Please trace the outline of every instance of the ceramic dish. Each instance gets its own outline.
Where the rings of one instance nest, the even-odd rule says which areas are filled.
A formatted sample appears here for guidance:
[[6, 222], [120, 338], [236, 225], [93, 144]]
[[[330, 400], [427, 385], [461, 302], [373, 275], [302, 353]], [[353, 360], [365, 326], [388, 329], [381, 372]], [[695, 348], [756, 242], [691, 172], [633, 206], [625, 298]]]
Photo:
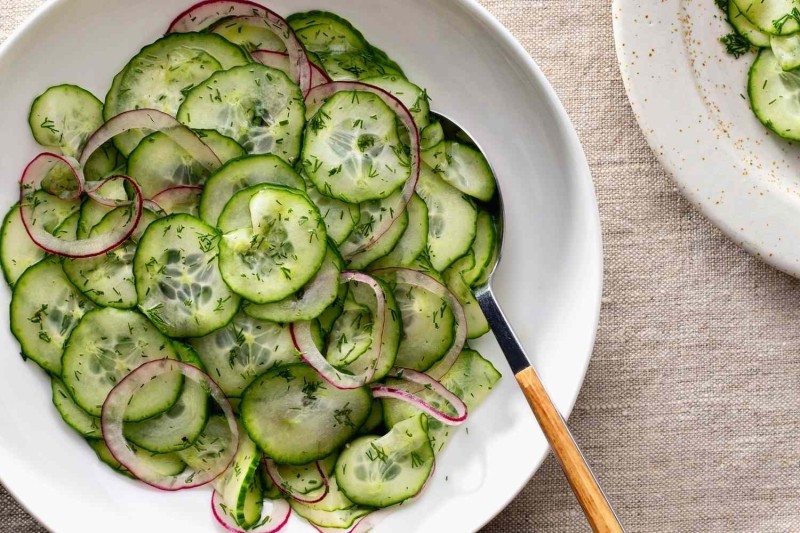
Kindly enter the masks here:
[[[371, 41], [391, 53], [433, 97], [433, 109], [457, 118], [483, 147], [498, 173], [507, 203], [506, 244], [495, 288], [561, 412], [569, 413], [576, 398], [590, 358], [600, 305], [602, 268], [599, 220], [589, 169], [575, 133], [550, 86], [524, 50], [503, 27], [475, 2], [465, 0], [388, 2], [371, 0], [326, 1], [323, 6], [350, 19]], [[23, 362], [7, 326], [0, 329], [4, 355], [0, 361], [0, 480], [45, 526], [60, 533], [218, 531], [208, 507], [209, 490], [163, 493], [111, 473], [61, 420], [50, 404], [49, 379], [33, 364]], [[40, 150], [29, 135], [26, 119], [32, 98], [50, 85], [68, 82], [80, 84], [103, 98], [114, 73], [143, 45], [156, 39], [174, 15], [190, 4], [182, 0], [58, 0], [45, 5], [0, 48], [0, 116], [4, 117], [0, 138], [0, 172], [7, 180], [0, 193], [3, 210], [16, 200], [18, 178], [26, 162]], [[390, 516], [376, 530], [384, 532], [475, 531], [506, 506], [530, 478], [545, 456], [547, 445], [494, 340], [489, 335], [475, 345], [505, 375], [500, 384], [438, 459], [435, 477], [420, 500]], [[321, 7], [318, 0], [275, 0], [268, 6], [283, 14]], [[0, 323], [8, 324], [9, 291], [5, 288], [0, 296]], [[294, 516], [285, 532], [311, 531], [311, 527]]]
[[713, 0], [668, 0], [661, 2], [641, 2], [634, 0], [614, 0], [613, 13], [617, 51], [626, 89], [639, 124], [654, 152], [672, 175], [680, 191], [729, 237], [750, 252], [787, 273], [797, 276], [800, 272], [800, 148], [768, 131], [751, 112], [747, 96], [747, 72], [754, 58], [749, 55], [736, 59], [726, 53], [718, 38], [731, 31]]

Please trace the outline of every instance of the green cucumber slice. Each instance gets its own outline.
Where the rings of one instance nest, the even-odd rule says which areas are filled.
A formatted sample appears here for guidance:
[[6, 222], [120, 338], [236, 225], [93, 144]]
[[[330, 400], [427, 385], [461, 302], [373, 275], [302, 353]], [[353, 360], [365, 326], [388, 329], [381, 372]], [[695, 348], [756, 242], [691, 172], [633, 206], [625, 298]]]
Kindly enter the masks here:
[[426, 205], [418, 195], [414, 193], [407, 207], [408, 219], [407, 228], [400, 239], [389, 254], [369, 264], [370, 269], [393, 267], [402, 267], [410, 265], [426, 248], [428, 235], [428, 209]]
[[475, 237], [477, 218], [477, 209], [472, 201], [442, 179], [427, 165], [423, 164], [417, 189], [417, 193], [427, 205], [429, 222], [427, 254], [433, 267], [441, 272], [469, 250]]
[[[306, 284], [320, 269], [327, 250], [325, 226], [317, 209], [304, 192], [273, 185], [259, 185], [252, 189], [242, 190], [231, 199], [220, 217], [220, 227], [224, 233], [220, 242], [219, 267], [222, 277], [233, 291], [253, 302], [262, 304], [279, 301], [289, 296]], [[239, 204], [238, 198], [249, 196], [249, 217], [237, 221], [236, 228], [228, 223], [242, 216], [225, 216], [231, 206]]]
[[[89, 198], [80, 207], [80, 217], [77, 234], [79, 239], [83, 239], [88, 238], [92, 230], [103, 218], [103, 217], [116, 208], [104, 205]], [[122, 180], [117, 179], [106, 182], [98, 188], [98, 193], [107, 198], [114, 200], [119, 200], [123, 201], [129, 199]]]
[[195, 337], [205, 335], [226, 325], [238, 311], [239, 297], [229, 289], [223, 280], [218, 267], [218, 243], [221, 237], [217, 230], [194, 217], [184, 214], [176, 214], [157, 220], [150, 224], [140, 240], [134, 259], [134, 270], [139, 308], [165, 333], [173, 337]]
[[781, 67], [785, 71], [793, 70], [800, 67], [800, 34], [795, 34], [784, 36], [771, 36], [770, 40], [771, 48]]
[[360, 434], [371, 434], [382, 433], [379, 430], [383, 424], [383, 411], [382, 402], [380, 399], [374, 398], [372, 402], [371, 410], [369, 416], [362, 426], [359, 431]]
[[12, 288], [26, 269], [42, 260], [46, 255], [45, 251], [33, 242], [27, 232], [21, 218], [19, 205], [15, 204], [5, 216], [0, 234], [0, 264], [7, 282]]
[[324, 220], [328, 237], [338, 245], [344, 242], [351, 233], [360, 219], [360, 210], [357, 204], [348, 203], [322, 194], [310, 183], [306, 183], [306, 192], [310, 198], [318, 208]]
[[[92, 416], [100, 416], [103, 403], [113, 387], [129, 373], [143, 363], [166, 358], [178, 359], [169, 339], [165, 337], [143, 316], [137, 312], [110, 308], [102, 308], [87, 312], [75, 328], [66, 343], [62, 360], [63, 368], [62, 379], [76, 403]], [[163, 412], [174, 405], [180, 394], [183, 382], [182, 374], [162, 374], [151, 381], [134, 395], [124, 415], [126, 421], [140, 421]]]
[[62, 371], [62, 353], [65, 342], [85, 313], [95, 306], [70, 282], [57, 261], [48, 259], [42, 261], [26, 270], [16, 283], [12, 295], [10, 311], [10, 321], [11, 331], [20, 343], [23, 353], [48, 372], [59, 376]]
[[114, 145], [112, 140], [102, 145], [90, 156], [83, 169], [85, 177], [87, 181], [99, 181], [113, 174], [124, 174], [124, 168], [126, 164], [126, 160], [119, 152]]
[[34, 138], [41, 146], [57, 148], [65, 155], [76, 158], [89, 136], [103, 124], [103, 104], [97, 97], [81, 87], [66, 84], [50, 87], [33, 101], [28, 120]]
[[485, 272], [493, 267], [492, 261], [497, 241], [496, 230], [491, 216], [485, 211], [481, 210], [478, 215], [475, 239], [468, 254], [451, 265], [447, 270], [453, 270], [460, 273], [465, 283], [469, 286], [475, 286], [477, 281], [483, 277]]
[[369, 389], [365, 387], [349, 390], [339, 390], [325, 383], [316, 371], [304, 364], [293, 364], [268, 371], [253, 382], [244, 392], [240, 406], [241, 419], [250, 436], [266, 454], [279, 463], [301, 465], [327, 456], [351, 439], [369, 414], [371, 399]]
[[[382, 226], [381, 222], [387, 217], [397, 218], [394, 210], [397, 205], [402, 205], [402, 191], [397, 191], [387, 198], [379, 200], [375, 200], [364, 202], [359, 205], [360, 214], [357, 223], [350, 234], [340, 247], [340, 249], [351, 250], [361, 250], [365, 244], [376, 237], [375, 230]], [[399, 224], [405, 224], [401, 220]], [[380, 240], [382, 236], [377, 237]]]
[[240, 429], [238, 450], [231, 465], [219, 480], [215, 482], [215, 487], [222, 497], [225, 505], [237, 523], [247, 530], [258, 521], [261, 515], [263, 503], [263, 498], [258, 498], [261, 494], [261, 488], [257, 472], [262, 454], [244, 430]]
[[750, 70], [748, 87], [751, 104], [755, 114], [762, 123], [781, 137], [791, 140], [800, 140], [800, 124], [797, 119], [800, 115], [800, 71], [784, 71], [772, 50], [766, 48], [761, 50]]
[[305, 504], [292, 499], [288, 500], [292, 508], [299, 516], [320, 527], [347, 530], [360, 518], [370, 513], [371, 509], [358, 506], [347, 498], [339, 488], [335, 477], [331, 477], [329, 481], [329, 491], [325, 498], [319, 502], [312, 504]]
[[342, 314], [345, 302], [348, 292], [348, 288], [347, 284], [339, 284], [337, 295], [333, 303], [324, 310], [317, 319], [322, 336], [328, 336], [335, 322]]
[[419, 415], [395, 424], [385, 436], [366, 436], [358, 438], [342, 451], [337, 461], [335, 473], [339, 488], [351, 500], [360, 505], [375, 507], [385, 507], [402, 502], [418, 494], [431, 474], [434, 463], [434, 453], [428, 437], [428, 423], [426, 415]]
[[322, 264], [316, 275], [306, 285], [290, 296], [281, 301], [265, 304], [244, 303], [243, 310], [250, 316], [258, 319], [286, 323], [305, 320], [311, 320], [319, 316], [329, 306], [333, 303], [337, 296], [339, 288], [339, 274], [344, 264], [334, 247], [329, 246]]
[[102, 439], [102, 433], [100, 425], [100, 419], [90, 415], [79, 406], [75, 402], [70, 395], [68, 390], [61, 380], [57, 377], [51, 376], [52, 399], [53, 403], [64, 421], [78, 433], [87, 438]]
[[292, 339], [289, 326], [261, 320], [239, 313], [225, 326], [206, 336], [188, 340], [190, 345], [194, 348], [211, 376], [229, 397], [239, 397], [247, 386], [257, 377], [273, 367], [299, 361]]
[[355, 203], [385, 198], [401, 187], [410, 176], [410, 164], [398, 135], [395, 112], [375, 94], [359, 91], [342, 91], [329, 98], [311, 119], [306, 127], [302, 155], [303, 170], [321, 193], [348, 202]]
[[390, 93], [400, 100], [406, 108], [410, 111], [419, 130], [422, 131], [429, 123], [430, 108], [429, 103], [430, 98], [425, 90], [412, 83], [403, 77], [395, 75], [380, 76], [362, 79], [363, 82], [380, 88]]
[[246, 155], [245, 150], [234, 140], [221, 134], [214, 130], [203, 129], [194, 130], [195, 132], [207, 146], [211, 148], [223, 164]]
[[800, 2], [796, 0], [729, 0], [736, 5], [742, 14], [755, 26], [762, 32], [772, 35], [787, 35], [800, 30], [800, 25], [797, 20], [788, 15], [794, 10], [800, 8]]
[[211, 31], [225, 38], [229, 41], [240, 46], [249, 52], [256, 50], [266, 50], [282, 52], [286, 52], [286, 46], [281, 38], [269, 29], [269, 22], [265, 19], [259, 19], [257, 23], [253, 18], [246, 19], [235, 18], [220, 21], [212, 27]]
[[369, 45], [363, 35], [346, 20], [330, 12], [316, 10], [302, 13], [295, 13], [286, 19], [308, 52], [316, 53], [341, 53], [365, 50]]
[[192, 128], [213, 129], [239, 143], [249, 153], [256, 154], [273, 153], [289, 163], [294, 162], [300, 151], [300, 142], [305, 121], [305, 108], [302, 94], [298, 86], [291, 81], [284, 72], [262, 65], [250, 64], [215, 73], [208, 79], [199, 84], [188, 93], [177, 114], [178, 120]]
[[193, 470], [202, 470], [207, 469], [209, 463], [214, 463], [223, 452], [236, 444], [225, 416], [221, 415], [212, 415], [201, 433], [191, 446], [175, 453]]
[[489, 332], [489, 325], [474, 295], [461, 274], [452, 270], [448, 270], [444, 274], [446, 285], [462, 305], [464, 311], [467, 324], [467, 337], [470, 339], [475, 339]]
[[275, 155], [252, 155], [229, 161], [209, 178], [205, 185], [200, 204], [200, 217], [209, 224], [216, 226], [221, 212], [229, 200], [239, 191], [249, 187], [265, 183], [285, 186], [301, 190], [305, 188], [304, 181], [291, 166]]
[[348, 268], [352, 270], [362, 270], [374, 261], [388, 255], [395, 248], [402, 238], [406, 231], [409, 225], [409, 217], [408, 210], [404, 210], [397, 218], [380, 238], [369, 248], [350, 257], [348, 264]]
[[738, 33], [744, 36], [755, 46], [762, 48], [770, 47], [770, 35], [763, 32], [754, 25], [743, 15], [735, 1], [728, 1], [728, 21]]
[[437, 174], [449, 184], [465, 194], [486, 202], [495, 195], [496, 183], [490, 167], [484, 156], [478, 150], [466, 145], [451, 141], [443, 141], [433, 148], [422, 153], [422, 159]]
[[438, 120], [430, 123], [430, 124], [420, 131], [420, 147], [423, 152], [429, 150], [445, 140], [444, 132], [441, 124]]
[[[136, 446], [131, 445], [132, 449], [139, 459], [147, 462], [150, 468], [165, 476], [172, 476], [180, 474], [185, 469], [186, 465], [177, 454], [172, 453], [168, 454], [155, 454], [149, 451], [137, 448]], [[128, 470], [117, 461], [107, 447], [104, 440], [100, 439], [88, 439], [87, 441], [102, 462], [106, 464], [114, 470], [129, 477], [133, 477]]]

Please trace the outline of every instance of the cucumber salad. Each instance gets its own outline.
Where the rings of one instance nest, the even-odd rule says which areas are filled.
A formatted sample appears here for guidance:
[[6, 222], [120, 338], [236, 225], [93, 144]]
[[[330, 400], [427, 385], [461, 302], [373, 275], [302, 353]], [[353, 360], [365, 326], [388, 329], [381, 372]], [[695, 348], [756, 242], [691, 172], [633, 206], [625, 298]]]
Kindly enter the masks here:
[[758, 51], [749, 73], [748, 90], [751, 108], [758, 119], [768, 128], [781, 137], [796, 141], [800, 140], [800, 100], [798, 96], [800, 89], [800, 0], [715, 0], [718, 6], [724, 10], [733, 31], [720, 39], [729, 53], [737, 58], [754, 50]]
[[39, 365], [52, 380], [52, 401], [64, 421], [116, 472], [160, 490], [173, 491], [209, 485], [213, 516], [227, 531], [276, 532], [295, 514], [322, 531], [368, 531], [388, 510], [418, 496], [433, 473], [437, 454], [501, 378], [494, 366], [466, 344], [490, 329], [471, 291], [489, 275], [497, 256], [497, 224], [485, 207], [497, 192], [489, 165], [477, 149], [446, 134], [430, 111], [428, 93], [408, 79], [400, 66], [343, 18], [320, 10], [282, 17], [261, 5], [241, 0], [209, 0], [190, 7], [170, 23], [164, 36], [140, 50], [114, 77], [104, 101], [76, 85], [51, 86], [33, 100], [29, 122], [35, 140], [46, 148], [22, 170], [19, 201], [4, 218], [0, 243], [0, 264], [12, 291], [9, 323], [24, 356]]

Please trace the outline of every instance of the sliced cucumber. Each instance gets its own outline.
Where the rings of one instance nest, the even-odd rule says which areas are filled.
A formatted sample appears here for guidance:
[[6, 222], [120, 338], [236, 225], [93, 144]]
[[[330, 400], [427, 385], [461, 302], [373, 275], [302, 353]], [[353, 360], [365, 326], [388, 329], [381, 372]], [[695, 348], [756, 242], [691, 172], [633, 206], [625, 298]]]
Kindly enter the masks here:
[[433, 121], [420, 131], [420, 146], [421, 150], [426, 151], [431, 149], [445, 140], [444, 133], [441, 123], [438, 121]]
[[218, 242], [221, 236], [216, 229], [189, 215], [176, 214], [158, 220], [150, 224], [141, 239], [134, 258], [134, 270], [139, 308], [165, 333], [173, 337], [195, 337], [205, 335], [226, 325], [238, 311], [239, 297], [229, 289], [223, 280], [218, 267]]
[[323, 11], [311, 11], [303, 13], [296, 13], [288, 17], [287, 20], [299, 39], [303, 44], [307, 51], [314, 53], [330, 54], [361, 51], [367, 49], [369, 45], [363, 35], [346, 20], [332, 13]]
[[432, 168], [433, 172], [437, 174], [448, 183], [463, 193], [483, 201], [488, 201], [495, 195], [496, 183], [490, 167], [484, 156], [478, 150], [466, 145], [451, 141], [443, 141], [431, 149], [422, 153], [422, 160]]
[[728, 1], [728, 20], [737, 32], [745, 37], [755, 46], [762, 48], [770, 47], [770, 35], [765, 33], [760, 30], [746, 17], [742, 13], [735, 1]]
[[370, 349], [373, 343], [373, 331], [375, 323], [374, 308], [355, 301], [353, 292], [347, 291], [342, 311], [332, 326], [327, 340], [326, 357], [329, 362], [335, 366], [343, 366], [353, 362]]
[[42, 260], [46, 255], [45, 251], [33, 242], [27, 232], [21, 218], [19, 205], [15, 205], [6, 215], [3, 221], [2, 232], [0, 236], [0, 262], [7, 283], [13, 287], [16, 282], [26, 269]]
[[412, 83], [403, 77], [395, 75], [384, 75], [375, 77], [367, 78], [360, 80], [364, 83], [378, 87], [390, 93], [400, 100], [406, 108], [410, 111], [417, 126], [420, 131], [428, 126], [430, 113], [429, 98], [425, 90]]
[[32, 194], [26, 194], [23, 200], [24, 205], [31, 205], [32, 211], [29, 222], [31, 226], [39, 226], [44, 228], [48, 232], [53, 233], [63, 222], [80, 208], [80, 203], [75, 201], [70, 201], [62, 199], [57, 196], [48, 193], [43, 190], [39, 190]]
[[221, 478], [215, 482], [215, 487], [222, 497], [225, 505], [237, 523], [247, 530], [258, 521], [261, 515], [263, 498], [254, 497], [262, 495], [257, 473], [261, 458], [261, 453], [244, 430], [240, 428], [238, 450], [231, 465]]
[[376, 230], [380, 229], [385, 218], [389, 217], [396, 218], [395, 213], [396, 206], [402, 205], [402, 191], [398, 191], [384, 199], [364, 202], [359, 205], [359, 215], [358, 222], [350, 234], [340, 247], [340, 249], [349, 250], [361, 250], [367, 243], [376, 238], [382, 238], [376, 234]]
[[166, 190], [157, 195], [153, 198], [154, 202], [163, 210], [164, 214], [186, 214], [195, 217], [199, 217], [199, 205], [202, 192], [202, 188], [191, 186], [193, 187], [182, 187]]
[[[142, 49], [128, 64], [115, 80], [106, 98], [103, 117], [107, 120], [124, 111], [143, 108], [157, 109], [171, 115], [175, 115], [188, 90], [205, 80], [216, 71], [246, 64], [250, 61], [245, 51], [218, 35], [207, 33], [171, 33]], [[146, 133], [134, 130], [114, 137], [115, 145], [126, 157], [139, 143]]]
[[114, 146], [113, 141], [109, 141], [102, 145], [90, 156], [83, 169], [85, 177], [87, 181], [99, 181], [114, 174], [125, 174], [124, 170], [126, 163], [125, 159]]
[[380, 238], [369, 248], [350, 257], [348, 264], [348, 268], [352, 270], [362, 270], [371, 263], [389, 254], [395, 248], [402, 238], [406, 231], [409, 225], [409, 215], [407, 210], [404, 210]]
[[267, 19], [251, 17], [246, 19], [237, 18], [225, 19], [214, 25], [211, 31], [242, 47], [249, 52], [256, 50], [266, 50], [282, 52], [286, 52], [286, 47], [282, 39], [271, 30], [272, 27]]
[[460, 273], [451, 270], [447, 270], [444, 275], [447, 286], [456, 297], [462, 305], [464, 311], [467, 324], [467, 337], [470, 339], [475, 339], [487, 333], [490, 329], [485, 317], [470, 287], [466, 283]]
[[[166, 358], [178, 359], [169, 339], [165, 337], [143, 316], [137, 312], [110, 308], [102, 308], [87, 312], [75, 328], [66, 344], [62, 358], [63, 370], [62, 379], [76, 403], [90, 415], [100, 416], [103, 403], [114, 386], [129, 373], [143, 363]], [[149, 382], [132, 397], [124, 416], [125, 421], [140, 421], [163, 412], [174, 405], [180, 394], [183, 382], [182, 375], [178, 373], [161, 375]]]
[[195, 132], [207, 146], [211, 148], [223, 164], [246, 155], [245, 150], [234, 140], [221, 134], [214, 130], [203, 129], [194, 130]]
[[371, 509], [358, 506], [347, 498], [339, 488], [335, 476], [329, 480], [329, 491], [325, 498], [319, 502], [312, 504], [306, 504], [293, 500], [289, 500], [292, 509], [299, 515], [318, 527], [346, 530], [351, 527], [357, 520], [370, 513]]
[[103, 124], [103, 104], [94, 95], [82, 88], [74, 85], [58, 85], [49, 88], [35, 99], [30, 109], [29, 124], [34, 138], [40, 145], [57, 148], [65, 155], [76, 158], [89, 136]]
[[239, 313], [225, 326], [206, 336], [189, 340], [191, 345], [197, 352], [211, 376], [229, 397], [239, 397], [247, 386], [258, 376], [273, 367], [299, 361], [288, 326], [261, 320]]
[[[88, 238], [93, 228], [110, 212], [116, 208], [104, 205], [89, 198], [80, 207], [80, 217], [77, 235], [79, 239], [83, 239]], [[124, 186], [124, 180], [109, 180], [99, 187], [98, 192], [104, 197], [113, 200], [127, 200], [128, 196]]]
[[428, 235], [428, 210], [426, 205], [418, 195], [414, 194], [407, 207], [408, 219], [408, 226], [400, 239], [389, 254], [377, 260], [370, 264], [369, 269], [389, 267], [401, 267], [410, 265], [426, 248]]
[[[490, 362], [482, 357], [479, 353], [469, 349], [465, 349], [448, 372], [440, 380], [443, 385], [462, 399], [470, 412], [474, 411], [485, 399], [502, 376]], [[397, 424], [412, 417], [418, 416], [421, 412], [410, 403], [394, 399], [383, 399], [384, 421], [388, 427], [393, 427]], [[428, 416], [428, 434], [435, 453], [439, 453], [456, 429]], [[450, 414], [456, 414], [450, 405], [443, 401], [441, 397], [430, 391], [422, 391], [417, 394], [436, 408]], [[386, 382], [391, 384], [392, 380]]]
[[369, 414], [371, 399], [369, 389], [365, 387], [349, 390], [339, 390], [328, 384], [311, 368], [303, 364], [295, 364], [274, 369], [260, 376], [245, 390], [240, 407], [242, 421], [250, 436], [265, 453], [280, 463], [300, 465], [325, 457], [337, 449], [353, 436]]
[[317, 318], [322, 336], [328, 336], [332, 329], [335, 322], [342, 314], [345, 301], [349, 292], [347, 284], [339, 284], [337, 295], [333, 303], [323, 311], [323, 313]]
[[75, 403], [66, 387], [58, 377], [51, 376], [52, 398], [53, 403], [64, 421], [81, 435], [87, 438], [102, 439], [102, 433], [100, 425], [100, 419], [90, 415]]
[[[260, 304], [280, 301], [304, 286], [320, 269], [327, 250], [327, 244], [324, 223], [316, 207], [303, 192], [279, 186], [263, 184], [237, 193], [229, 202], [220, 217], [220, 227], [224, 233], [220, 242], [219, 266], [222, 277], [232, 290], [251, 301]], [[249, 209], [243, 212], [235, 207], [234, 215], [227, 215], [232, 206], [238, 206], [240, 198], [248, 199]], [[244, 213], [250, 214], [242, 219]]]
[[60, 375], [62, 370], [62, 353], [65, 342], [86, 312], [93, 308], [93, 304], [69, 281], [58, 262], [49, 259], [40, 262], [26, 270], [16, 283], [12, 295], [10, 311], [10, 322], [11, 330], [20, 343], [23, 353], [51, 374]]
[[[146, 462], [148, 467], [165, 476], [174, 476], [179, 474], [184, 471], [186, 466], [177, 454], [172, 453], [168, 454], [155, 454], [149, 451], [140, 449], [132, 445], [130, 446], [139, 459]], [[102, 462], [106, 464], [114, 470], [129, 477], [133, 477], [127, 469], [116, 460], [107, 447], [104, 440], [100, 439], [89, 439], [87, 441]]]
[[460, 273], [465, 283], [469, 286], [474, 286], [478, 280], [482, 278], [487, 269], [493, 268], [492, 260], [497, 242], [496, 230], [491, 215], [481, 209], [478, 215], [475, 239], [468, 254], [451, 265], [448, 269]]
[[362, 426], [359, 431], [360, 434], [372, 434], [381, 433], [380, 429], [383, 424], [383, 412], [382, 401], [379, 399], [373, 399], [371, 409], [369, 416]]
[[752, 107], [755, 114], [762, 123], [781, 137], [791, 140], [800, 140], [800, 88], [800, 71], [784, 71], [774, 53], [769, 48], [761, 50], [750, 70], [748, 88]]
[[427, 205], [429, 223], [427, 251], [432, 266], [437, 270], [442, 271], [469, 250], [475, 237], [477, 218], [477, 210], [472, 201], [442, 179], [427, 165], [422, 165], [422, 169], [417, 187], [417, 193]]
[[339, 288], [339, 275], [344, 263], [333, 246], [329, 246], [322, 264], [318, 272], [307, 284], [292, 295], [281, 301], [265, 304], [256, 304], [246, 303], [242, 309], [250, 316], [258, 319], [286, 323], [305, 320], [311, 320], [317, 317], [329, 306], [333, 303], [337, 296]]
[[302, 154], [303, 170], [321, 193], [348, 202], [355, 203], [385, 198], [403, 185], [410, 175], [410, 165], [399, 138], [396, 125], [396, 115], [376, 94], [358, 91], [342, 91], [329, 98], [310, 120], [306, 128]]
[[770, 40], [771, 48], [781, 67], [785, 72], [800, 67], [800, 32], [795, 34], [784, 36], [771, 36]]
[[402, 502], [418, 494], [425, 484], [432, 471], [434, 463], [434, 453], [428, 437], [428, 423], [426, 415], [419, 415], [395, 424], [387, 435], [381, 436], [366, 436], [358, 438], [343, 450], [336, 463], [336, 477], [339, 488], [349, 499], [358, 504], [373, 507], [385, 507]]
[[73, 241], [77, 239], [77, 234], [80, 218], [80, 212], [78, 210], [65, 219], [62, 223], [58, 225], [53, 234], [62, 240]]
[[800, 30], [800, 26], [797, 20], [789, 15], [794, 10], [800, 8], [800, 2], [796, 0], [729, 0], [736, 5], [742, 14], [755, 26], [762, 32], [772, 35], [787, 35]]
[[193, 470], [206, 470], [209, 464], [213, 464], [218, 460], [219, 456], [231, 447], [236, 445], [226, 418], [222, 415], [212, 415], [201, 433], [191, 446], [175, 453]]
[[335, 464], [336, 458], [336, 454], [331, 454], [331, 456], [320, 461], [316, 461], [305, 465], [296, 466], [290, 465], [276, 465], [278, 471], [282, 479], [282, 488], [287, 492], [291, 494], [304, 496], [304, 499], [311, 500], [317, 496], [321, 496], [326, 487], [326, 481], [322, 476], [320, 472], [321, 467], [326, 476], [329, 475], [326, 467], [330, 466], [332, 468]]
[[338, 245], [345, 241], [361, 218], [358, 204], [349, 203], [321, 194], [311, 183], [307, 183], [306, 191], [309, 197], [317, 207], [324, 220], [328, 237]]
[[271, 155], [253, 155], [233, 160], [229, 162], [210, 177], [205, 185], [200, 205], [200, 217], [209, 224], [216, 226], [220, 214], [227, 203], [236, 192], [252, 186], [265, 183], [281, 185], [302, 190], [304, 189], [304, 181], [291, 166], [277, 156]]
[[257, 154], [271, 153], [277, 155], [289, 163], [293, 163], [300, 152], [300, 142], [305, 121], [305, 107], [300, 89], [280, 70], [256, 64], [251, 64], [216, 73], [190, 91], [178, 110], [177, 119], [192, 128], [213, 129], [239, 143], [248, 153]]

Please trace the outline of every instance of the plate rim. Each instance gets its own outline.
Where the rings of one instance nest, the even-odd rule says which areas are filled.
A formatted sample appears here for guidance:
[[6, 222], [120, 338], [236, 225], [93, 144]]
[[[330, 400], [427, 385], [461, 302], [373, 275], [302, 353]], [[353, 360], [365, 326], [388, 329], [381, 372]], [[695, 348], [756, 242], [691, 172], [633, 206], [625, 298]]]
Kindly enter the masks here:
[[[455, 4], [459, 4], [467, 10], [499, 37], [536, 81], [546, 99], [546, 105], [557, 119], [557, 124], [565, 141], [565, 160], [569, 160], [579, 175], [573, 183], [579, 190], [574, 194], [591, 198], [587, 205], [579, 206], [592, 209], [585, 213], [592, 229], [591, 235], [587, 235], [586, 248], [591, 248], [591, 252], [596, 259], [595, 272], [596, 285], [592, 297], [591, 322], [593, 327], [587, 333], [586, 353], [577, 367], [575, 388], [557, 406], [565, 420], [569, 419], [584, 383], [593, 356], [599, 328], [604, 284], [604, 256], [602, 230], [599, 206], [592, 174], [584, 149], [573, 123], [553, 87], [531, 55], [514, 35], [486, 8], [476, 0], [445, 0]], [[67, 3], [74, 0], [46, 0], [20, 23], [0, 45], [0, 58], [42, 17], [57, 5]], [[476, 524], [476, 530], [483, 527], [505, 510], [529, 483], [550, 453], [549, 443], [534, 463], [530, 473], [523, 484], [516, 490], [492, 513], [482, 523]], [[24, 510], [42, 526], [49, 529], [48, 525], [30, 505], [19, 497], [14, 488], [6, 484], [1, 470], [0, 481], [5, 489]]]

